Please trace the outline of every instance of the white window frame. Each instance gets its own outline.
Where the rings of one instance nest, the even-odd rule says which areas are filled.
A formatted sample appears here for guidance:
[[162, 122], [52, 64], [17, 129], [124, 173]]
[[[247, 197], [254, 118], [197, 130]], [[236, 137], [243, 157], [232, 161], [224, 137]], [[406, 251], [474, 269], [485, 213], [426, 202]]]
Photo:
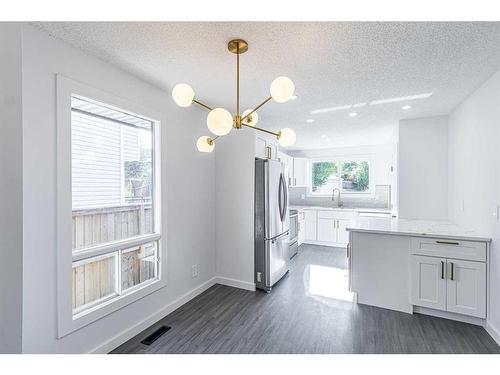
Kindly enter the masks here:
[[342, 196], [359, 197], [370, 197], [375, 195], [375, 190], [372, 175], [373, 177], [373, 157], [370, 155], [344, 155], [340, 156], [321, 158], [315, 158], [310, 160], [309, 175], [308, 177], [309, 181], [310, 191], [309, 195], [317, 197], [322, 197], [331, 196], [331, 194], [314, 193], [312, 189], [313, 185], [312, 179], [313, 169], [313, 163], [326, 162], [333, 162], [337, 163], [338, 167], [339, 175], [341, 174], [341, 165], [343, 162], [356, 161], [364, 161], [368, 162], [369, 168], [369, 186], [368, 190], [363, 192], [347, 191], [343, 190], [342, 185], [340, 188]]
[[[167, 282], [165, 271], [167, 269], [166, 242], [162, 232], [161, 211], [166, 208], [162, 205], [161, 192], [161, 145], [160, 122], [161, 115], [138, 104], [91, 87], [63, 76], [57, 74], [57, 158], [57, 313], [58, 339], [142, 298], [165, 286]], [[153, 183], [153, 196], [154, 228], [153, 233], [137, 236], [107, 244], [102, 244], [76, 251], [72, 251], [72, 204], [71, 181], [71, 98], [76, 95], [91, 99], [131, 114], [138, 114], [153, 122], [153, 168], [154, 172]], [[78, 261], [106, 254], [112, 251], [121, 251], [146, 242], [157, 242], [157, 278], [139, 284], [112, 298], [105, 298], [103, 302], [84, 311], [74, 314], [72, 303], [72, 263]]]

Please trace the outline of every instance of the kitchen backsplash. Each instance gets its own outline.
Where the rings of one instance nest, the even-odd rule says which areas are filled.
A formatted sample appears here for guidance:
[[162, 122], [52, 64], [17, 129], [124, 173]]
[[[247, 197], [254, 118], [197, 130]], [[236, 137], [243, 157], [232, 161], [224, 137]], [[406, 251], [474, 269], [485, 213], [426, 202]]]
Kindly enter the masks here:
[[[390, 198], [391, 190], [390, 185], [375, 185], [375, 194], [367, 196], [345, 196], [341, 195], [341, 199], [345, 208], [385, 208], [390, 209]], [[315, 206], [331, 206], [335, 203], [332, 202], [331, 196], [314, 196], [307, 193], [308, 189], [305, 187], [289, 187], [290, 201], [290, 205]], [[303, 195], [305, 199], [301, 199]], [[337, 194], [334, 198], [337, 199]]]

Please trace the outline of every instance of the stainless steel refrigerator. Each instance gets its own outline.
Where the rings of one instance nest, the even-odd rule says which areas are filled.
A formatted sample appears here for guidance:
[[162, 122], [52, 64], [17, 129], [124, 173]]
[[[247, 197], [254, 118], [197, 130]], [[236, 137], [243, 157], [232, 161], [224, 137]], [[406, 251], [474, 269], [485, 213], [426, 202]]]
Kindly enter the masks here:
[[288, 252], [289, 232], [288, 193], [288, 172], [285, 166], [278, 161], [266, 159], [256, 159], [255, 164], [255, 243], [255, 282], [257, 288], [270, 292], [272, 287], [289, 271], [289, 256]]

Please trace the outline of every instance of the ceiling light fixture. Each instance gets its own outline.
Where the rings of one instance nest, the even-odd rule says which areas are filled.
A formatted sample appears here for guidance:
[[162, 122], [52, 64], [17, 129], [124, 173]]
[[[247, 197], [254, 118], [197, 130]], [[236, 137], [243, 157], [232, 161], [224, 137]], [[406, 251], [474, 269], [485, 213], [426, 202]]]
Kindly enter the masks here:
[[355, 117], [359, 114], [355, 112], [351, 112], [350, 114], [349, 112], [349, 117]]
[[307, 119], [308, 124], [309, 123], [312, 123], [316, 120], [312, 119]]
[[188, 84], [182, 83], [175, 85], [172, 91], [172, 97], [176, 104], [182, 107], [188, 107], [193, 103], [198, 105], [209, 111], [207, 118], [207, 127], [216, 137], [202, 136], [196, 141], [197, 147], [200, 152], [212, 152], [215, 147], [215, 141], [218, 137], [226, 135], [234, 128], [240, 130], [243, 126], [248, 127], [273, 135], [277, 138], [279, 144], [284, 147], [293, 145], [296, 140], [296, 133], [290, 128], [283, 128], [278, 133], [265, 129], [256, 127], [258, 120], [258, 116], [256, 111], [272, 99], [276, 102], [283, 103], [296, 98], [294, 94], [295, 86], [292, 80], [287, 77], [282, 76], [278, 77], [271, 83], [270, 90], [270, 96], [265, 100], [252, 109], [245, 110], [241, 115], [240, 110], [240, 78], [239, 55], [248, 51], [248, 43], [241, 39], [233, 39], [228, 44], [228, 50], [236, 55], [236, 113], [233, 115], [227, 110], [223, 108], [213, 108], [201, 102], [196, 99], [194, 90]]
[[403, 111], [404, 110], [408, 110], [412, 108], [413, 107], [409, 105], [406, 105], [402, 106]]
[[431, 91], [430, 93], [426, 93], [413, 95], [409, 96], [398, 97], [383, 99], [371, 101], [370, 104], [371, 105], [385, 104], [390, 103], [406, 101], [405, 102], [412, 100], [420, 99], [424, 99], [428, 98], [434, 94]]

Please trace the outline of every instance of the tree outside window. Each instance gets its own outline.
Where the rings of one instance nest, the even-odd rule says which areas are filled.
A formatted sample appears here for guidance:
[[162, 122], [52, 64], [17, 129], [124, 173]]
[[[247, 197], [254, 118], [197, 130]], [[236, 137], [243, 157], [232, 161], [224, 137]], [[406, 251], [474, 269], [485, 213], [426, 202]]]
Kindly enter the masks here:
[[364, 192], [369, 190], [369, 167], [368, 162], [364, 161], [349, 161], [347, 162], [343, 162], [341, 166], [342, 190], [346, 191], [359, 192]]
[[334, 188], [338, 188], [345, 192], [369, 192], [369, 162], [360, 160], [362, 161], [345, 161], [341, 162], [333, 161], [312, 162], [312, 192], [316, 194], [331, 194]]

